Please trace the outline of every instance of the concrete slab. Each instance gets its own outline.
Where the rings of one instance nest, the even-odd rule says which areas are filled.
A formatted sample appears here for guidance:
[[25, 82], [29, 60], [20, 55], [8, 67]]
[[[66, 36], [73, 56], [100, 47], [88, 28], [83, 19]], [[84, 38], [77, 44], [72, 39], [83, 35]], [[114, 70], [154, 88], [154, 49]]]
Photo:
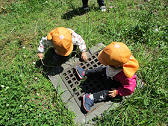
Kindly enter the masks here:
[[89, 49], [89, 53], [92, 54], [99, 50], [104, 48], [106, 46], [102, 43], [99, 43]]

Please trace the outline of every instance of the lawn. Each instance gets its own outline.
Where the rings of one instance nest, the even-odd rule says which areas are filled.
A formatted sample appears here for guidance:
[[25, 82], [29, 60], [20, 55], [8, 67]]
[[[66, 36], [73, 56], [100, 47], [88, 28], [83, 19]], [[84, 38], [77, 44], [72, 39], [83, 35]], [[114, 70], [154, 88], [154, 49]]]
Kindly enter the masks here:
[[124, 102], [122, 107], [119, 107], [102, 117], [96, 119], [96, 125], [143, 125], [151, 125], [166, 126], [168, 123], [168, 84], [168, 27], [168, 4], [167, 0], [111, 0], [104, 0], [107, 8], [106, 12], [101, 12], [98, 7], [96, 0], [90, 0], [89, 3], [90, 8], [89, 11], [85, 12], [80, 9], [82, 2], [81, 0], [31, 0], [19, 1], [13, 0], [9, 1], [1, 0], [0, 3], [0, 27], [1, 31], [0, 38], [0, 106], [0, 125], [76, 125], [73, 120], [76, 114], [64, 108], [66, 104], [62, 102], [59, 96], [61, 92], [57, 92], [48, 78], [43, 66], [39, 67], [35, 64], [39, 61], [37, 54], [37, 49], [42, 36], [44, 37], [53, 29], [61, 26], [72, 29], [79, 34], [80, 34], [85, 41], [88, 49], [96, 44], [101, 42], [106, 45], [114, 41], [126, 43], [131, 50], [133, 54], [139, 62], [140, 66], [137, 72], [138, 77], [144, 80], [145, 84], [142, 90], [138, 90], [136, 89], [132, 97]]

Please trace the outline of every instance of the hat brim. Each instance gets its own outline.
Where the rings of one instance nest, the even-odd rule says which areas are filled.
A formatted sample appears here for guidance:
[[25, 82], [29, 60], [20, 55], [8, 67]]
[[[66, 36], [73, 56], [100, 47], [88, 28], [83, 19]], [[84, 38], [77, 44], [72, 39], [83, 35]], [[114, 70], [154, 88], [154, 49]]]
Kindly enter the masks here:
[[66, 56], [70, 55], [70, 54], [73, 50], [73, 43], [71, 43], [71, 45], [68, 51], [64, 52], [62, 52], [58, 50], [57, 51], [58, 54], [62, 56]]
[[99, 62], [104, 65], [109, 65], [107, 61], [106, 63], [106, 60], [104, 58], [103, 50], [99, 53], [98, 58]]
[[131, 78], [135, 73], [138, 69], [139, 68], [139, 64], [137, 60], [136, 60], [134, 56], [131, 55], [131, 57], [127, 63], [123, 65], [123, 71], [125, 75], [129, 78]]

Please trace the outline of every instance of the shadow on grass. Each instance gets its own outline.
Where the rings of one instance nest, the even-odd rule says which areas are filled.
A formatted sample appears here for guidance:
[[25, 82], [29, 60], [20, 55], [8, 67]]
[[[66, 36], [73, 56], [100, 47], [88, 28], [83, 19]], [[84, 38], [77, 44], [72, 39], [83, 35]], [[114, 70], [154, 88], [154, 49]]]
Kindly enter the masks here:
[[75, 9], [74, 9], [70, 11], [69, 11], [62, 16], [62, 20], [63, 19], [69, 20], [78, 15], [79, 16], [83, 15], [84, 14], [90, 10], [86, 10], [86, 11], [81, 8], [77, 8]]
[[56, 54], [53, 48], [50, 48], [45, 52], [44, 57], [41, 62], [41, 60], [38, 60], [36, 63], [36, 67], [41, 68], [42, 68], [44, 73], [43, 74], [52, 76], [62, 73], [62, 72], [64, 69], [61, 65], [65, 63], [67, 61], [72, 57], [76, 55], [76, 57], [80, 58], [80, 56], [77, 52], [76, 54], [76, 46], [74, 46], [74, 49], [72, 53], [68, 56], [61, 56]]
[[88, 12], [92, 10], [95, 10], [96, 11], [100, 9], [97, 7], [91, 6], [91, 8], [90, 6], [88, 10], [84, 10], [84, 9], [80, 7], [76, 8], [73, 8], [73, 10], [69, 11], [63, 15], [62, 16], [61, 18], [64, 19], [69, 20], [76, 16], [80, 16], [83, 15]]

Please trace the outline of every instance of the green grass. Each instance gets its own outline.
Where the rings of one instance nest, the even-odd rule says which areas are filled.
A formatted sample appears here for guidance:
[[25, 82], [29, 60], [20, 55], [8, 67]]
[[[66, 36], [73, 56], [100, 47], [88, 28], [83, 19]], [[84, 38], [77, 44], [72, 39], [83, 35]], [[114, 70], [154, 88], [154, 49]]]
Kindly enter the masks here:
[[77, 0], [59, 0], [55, 1], [49, 0], [31, 0], [6, 2], [3, 0], [0, 3], [1, 7], [0, 12], [0, 27], [1, 31], [0, 38], [1, 59], [0, 64], [0, 125], [75, 125], [72, 118], [75, 118], [75, 114], [65, 109], [65, 105], [61, 100], [59, 96], [60, 92], [56, 92], [52, 84], [45, 74], [43, 67], [38, 68], [35, 64], [38, 60], [37, 53], [38, 44], [42, 36], [46, 36], [51, 30], [57, 27], [62, 26], [72, 29], [82, 36], [85, 41], [88, 48], [100, 42], [107, 45], [113, 41], [118, 41], [126, 43], [131, 50], [133, 54], [139, 62], [140, 66], [137, 72], [138, 76], [143, 79], [146, 83], [142, 90], [135, 90], [134, 95], [128, 100], [123, 103], [123, 106], [111, 111], [103, 117], [97, 119], [97, 125], [143, 125], [157, 125], [166, 126], [168, 123], [168, 99], [168, 88], [167, 84], [168, 80], [167, 76], [168, 72], [168, 25], [167, 0], [142, 0], [138, 1], [128, 0], [105, 0], [107, 11], [104, 13], [99, 11], [96, 1], [89, 0], [90, 11], [84, 13], [78, 8], [82, 6], [82, 2]]

